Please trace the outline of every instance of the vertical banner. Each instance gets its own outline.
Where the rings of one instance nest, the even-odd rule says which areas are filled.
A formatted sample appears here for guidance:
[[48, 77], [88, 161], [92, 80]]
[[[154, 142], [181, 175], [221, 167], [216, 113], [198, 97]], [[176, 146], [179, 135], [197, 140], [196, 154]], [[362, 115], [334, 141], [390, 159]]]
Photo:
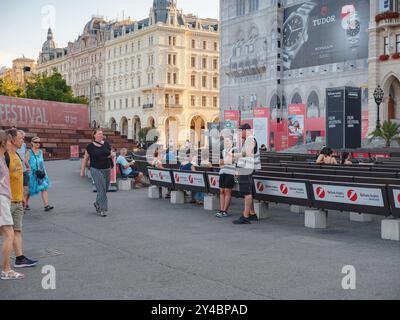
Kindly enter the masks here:
[[113, 165], [114, 163], [112, 170], [111, 168], [110, 180], [110, 184], [112, 184], [112, 185], [117, 183], [117, 178], [116, 161], [116, 157], [113, 157], [112, 162], [113, 160]]
[[327, 133], [326, 140], [327, 138], [326, 145], [334, 149], [342, 149], [344, 145], [344, 103], [345, 99], [344, 94], [344, 88], [331, 88], [326, 90], [327, 111], [326, 112], [326, 127]]
[[70, 160], [79, 160], [80, 156], [79, 155], [79, 145], [71, 145], [70, 148]]
[[234, 129], [238, 128], [240, 120], [240, 114], [239, 110], [226, 110], [224, 111], [224, 115], [225, 127], [227, 128]]
[[350, 149], [355, 148], [361, 148], [362, 126], [362, 116], [361, 93], [361, 88], [346, 87], [345, 90], [345, 147]]
[[295, 145], [300, 145], [304, 144], [305, 140], [305, 104], [290, 104], [288, 107], [288, 122], [287, 126], [288, 132], [288, 147], [291, 147]]
[[259, 149], [262, 145], [265, 145], [269, 151], [270, 148], [269, 141], [269, 109], [267, 108], [257, 108], [255, 109], [254, 110], [254, 117], [253, 121], [254, 135], [258, 143], [258, 144]]

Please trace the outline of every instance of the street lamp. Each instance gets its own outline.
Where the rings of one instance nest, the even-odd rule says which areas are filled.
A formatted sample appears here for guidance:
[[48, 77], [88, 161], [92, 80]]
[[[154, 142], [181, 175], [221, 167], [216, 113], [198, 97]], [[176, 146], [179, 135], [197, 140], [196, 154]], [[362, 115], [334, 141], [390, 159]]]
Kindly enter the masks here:
[[[92, 125], [92, 108], [93, 92], [94, 90], [95, 96], [96, 94], [96, 88], [98, 87], [99, 83], [96, 76], [94, 75], [93, 75], [90, 81], [90, 90], [89, 107], [89, 127], [93, 126]], [[93, 83], [95, 88], [93, 89]]]
[[378, 86], [375, 90], [373, 95], [375, 100], [375, 102], [377, 105], [377, 123], [376, 128], [379, 130], [381, 128], [380, 119], [380, 115], [379, 108], [381, 103], [382, 103], [384, 95], [384, 92], [380, 86], [378, 84]]

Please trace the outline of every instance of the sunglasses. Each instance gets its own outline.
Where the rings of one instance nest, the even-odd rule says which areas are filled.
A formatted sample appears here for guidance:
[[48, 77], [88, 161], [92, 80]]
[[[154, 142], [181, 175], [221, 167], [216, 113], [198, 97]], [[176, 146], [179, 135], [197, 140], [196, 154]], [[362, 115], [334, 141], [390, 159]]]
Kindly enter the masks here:
[[41, 142], [39, 141], [32, 141], [33, 144], [41, 144]]

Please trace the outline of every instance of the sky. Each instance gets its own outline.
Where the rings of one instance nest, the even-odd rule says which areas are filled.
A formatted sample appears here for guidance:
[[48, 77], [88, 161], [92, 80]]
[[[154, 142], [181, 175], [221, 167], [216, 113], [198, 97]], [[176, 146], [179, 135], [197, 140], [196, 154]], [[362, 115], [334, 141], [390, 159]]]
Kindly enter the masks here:
[[[0, 68], [4, 66], [11, 67], [13, 59], [24, 56], [30, 58], [37, 59], [43, 43], [47, 36], [47, 29], [51, 24], [57, 47], [65, 47], [69, 41], [74, 41], [82, 32], [85, 25], [93, 15], [101, 15], [109, 19], [120, 19], [129, 17], [134, 20], [139, 20], [147, 17], [154, 0], [35, 0], [1, 0], [0, 5]], [[193, 13], [202, 18], [219, 18], [219, 0], [178, 0], [178, 8], [183, 9], [183, 13]]]

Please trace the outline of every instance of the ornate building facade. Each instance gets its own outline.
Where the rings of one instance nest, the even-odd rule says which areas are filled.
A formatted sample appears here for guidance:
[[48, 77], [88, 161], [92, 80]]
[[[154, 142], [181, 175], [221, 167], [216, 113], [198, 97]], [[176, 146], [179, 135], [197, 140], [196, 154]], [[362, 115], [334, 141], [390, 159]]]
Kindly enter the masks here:
[[156, 127], [163, 144], [181, 144], [190, 139], [196, 145], [205, 143], [203, 130], [207, 128], [207, 123], [219, 121], [219, 39], [218, 20], [210, 19], [201, 19], [189, 14], [184, 14], [176, 7], [176, 1], [166, 0], [155, 0], [148, 18], [138, 21], [132, 21], [111, 30], [110, 39], [106, 42], [105, 89], [106, 119], [111, 127], [116, 128], [131, 139], [138, 140], [140, 129], [146, 127]]
[[[221, 24], [221, 86], [220, 90], [222, 117], [225, 110], [240, 110], [242, 122], [251, 120], [254, 108], [266, 107], [270, 109], [271, 146], [279, 145], [281, 149], [285, 149], [285, 138], [281, 132], [280, 124], [287, 122], [288, 116], [288, 105], [293, 104], [304, 104], [306, 135], [309, 142], [325, 136], [326, 89], [345, 86], [360, 87], [362, 91], [363, 137], [375, 127], [376, 113], [376, 106], [373, 99], [373, 92], [378, 83], [385, 89], [386, 105], [395, 103], [390, 116], [388, 111], [382, 110], [382, 119], [398, 118], [398, 80], [399, 60], [391, 58], [397, 49], [399, 19], [394, 18], [376, 23], [375, 18], [379, 11], [398, 11], [398, 1], [384, 0], [375, 1], [363, 0], [338, 1], [270, 0], [220, 0]], [[391, 56], [388, 61], [383, 62], [378, 60], [385, 47], [384, 42], [387, 41], [386, 50]], [[391, 8], [383, 8], [383, 3], [389, 3]]]
[[101, 17], [93, 17], [85, 26], [82, 34], [73, 42], [69, 42], [67, 47], [62, 48], [58, 48], [55, 42], [52, 30], [48, 30], [47, 40], [43, 44], [38, 63], [37, 72], [51, 74], [55, 70], [62, 74], [68, 85], [72, 87], [75, 96], [83, 96], [89, 99], [90, 114], [91, 124], [94, 126], [106, 124], [104, 117], [105, 113], [104, 104], [104, 87], [105, 43], [112, 24], [106, 21]]

